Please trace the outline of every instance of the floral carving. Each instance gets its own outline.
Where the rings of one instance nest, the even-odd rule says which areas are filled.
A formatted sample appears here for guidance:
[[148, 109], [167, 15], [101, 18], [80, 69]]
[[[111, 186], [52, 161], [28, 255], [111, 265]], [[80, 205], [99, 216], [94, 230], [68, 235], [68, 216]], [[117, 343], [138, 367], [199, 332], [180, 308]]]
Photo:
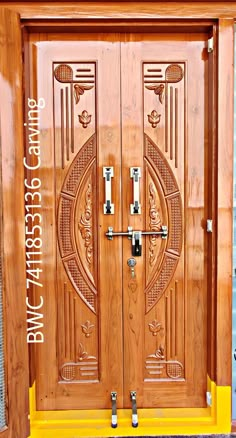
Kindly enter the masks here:
[[79, 84], [75, 84], [74, 87], [74, 92], [75, 104], [78, 104], [80, 100], [80, 96], [84, 94], [85, 90], [89, 90], [93, 88], [94, 85]]
[[84, 109], [80, 115], [78, 115], [79, 121], [82, 124], [83, 128], [87, 128], [88, 124], [91, 122], [91, 118], [92, 116], [88, 114], [89, 113], [85, 110]]
[[155, 94], [159, 97], [159, 101], [162, 105], [163, 101], [164, 95], [164, 88], [165, 88], [164, 84], [160, 84], [156, 85], [146, 85], [146, 88], [149, 90], [153, 90]]
[[148, 118], [148, 120], [152, 127], [152, 128], [156, 128], [157, 125], [160, 121], [161, 115], [156, 112], [158, 111], [154, 110], [147, 116]]
[[[150, 220], [149, 224], [151, 232], [152, 231], [160, 231], [162, 224], [161, 225], [161, 220], [158, 209], [156, 203], [156, 199], [154, 187], [154, 184], [151, 182], [149, 185], [149, 214]], [[157, 240], [157, 236], [153, 235], [151, 235], [149, 241], [150, 242], [149, 247], [149, 262], [150, 266], [153, 266], [155, 259], [156, 255], [155, 254], [155, 249]]]
[[88, 320], [83, 324], [81, 325], [82, 329], [82, 331], [85, 335], [85, 337], [90, 337], [91, 333], [92, 333], [95, 326]]
[[96, 357], [95, 356], [91, 356], [86, 352], [84, 347], [82, 343], [79, 343], [79, 358], [78, 356], [79, 361], [82, 361], [86, 359], [86, 360], [89, 359], [96, 359]]
[[153, 336], [157, 336], [157, 333], [161, 331], [162, 329], [163, 331], [163, 328], [161, 324], [162, 323], [159, 323], [156, 319], [154, 320], [150, 323], [147, 325], [149, 325], [149, 329]]
[[154, 354], [149, 355], [148, 358], [155, 358], [163, 360], [165, 359], [164, 352], [164, 348], [161, 344]]
[[84, 240], [84, 243], [86, 251], [86, 258], [89, 265], [91, 265], [92, 261], [92, 255], [93, 250], [92, 239], [92, 196], [91, 184], [89, 183], [88, 187], [85, 194], [85, 211], [81, 216], [81, 218], [79, 224], [79, 228], [81, 235]]

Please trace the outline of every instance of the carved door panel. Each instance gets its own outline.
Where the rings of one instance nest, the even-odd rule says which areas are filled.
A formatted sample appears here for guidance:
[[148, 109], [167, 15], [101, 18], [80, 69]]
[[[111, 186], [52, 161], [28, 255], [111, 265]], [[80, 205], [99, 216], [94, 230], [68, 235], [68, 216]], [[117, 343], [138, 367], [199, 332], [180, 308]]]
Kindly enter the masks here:
[[[31, 78], [35, 77], [35, 64], [37, 63], [37, 86], [35, 78], [30, 93], [35, 93], [33, 87], [37, 87], [37, 99], [43, 98], [46, 106], [40, 110], [40, 131], [41, 165], [32, 173], [41, 179], [42, 207], [42, 289], [35, 287], [36, 302], [40, 293], [44, 300], [44, 342], [37, 347], [36, 385], [38, 409], [79, 409], [108, 408], [111, 403], [111, 391], [116, 390], [120, 393], [119, 402], [122, 407], [123, 381], [123, 361], [122, 344], [123, 340], [122, 317], [122, 272], [121, 267], [122, 243], [119, 239], [114, 242], [111, 258], [109, 243], [103, 233], [110, 224], [110, 217], [103, 214], [104, 194], [102, 167], [109, 164], [116, 167], [116, 178], [112, 187], [113, 198], [117, 205], [121, 198], [120, 191], [121, 146], [120, 139], [120, 44], [118, 38], [101, 35], [71, 35], [68, 42], [65, 37], [49, 35], [50, 41], [38, 42], [38, 35], [31, 36], [30, 51]], [[117, 208], [113, 221], [115, 227], [121, 229], [121, 211]]]
[[[87, 409], [110, 408], [110, 391], [118, 392], [118, 407], [130, 407], [130, 390], [137, 391], [138, 407], [179, 406], [203, 406], [206, 377], [206, 236], [202, 224], [207, 214], [207, 175], [203, 172], [207, 155], [206, 124], [206, 62], [201, 59], [207, 36], [192, 34], [185, 43], [185, 35], [72, 35], [49, 34], [45, 37], [31, 34], [29, 56], [31, 82], [29, 96], [46, 101], [40, 111], [40, 140], [41, 163], [31, 174], [41, 179], [42, 211], [42, 288], [34, 287], [33, 292], [36, 302], [40, 294], [44, 299], [44, 342], [37, 346], [36, 388], [38, 409]], [[142, 236], [142, 255], [136, 257], [135, 276], [131, 276], [127, 261], [131, 256], [131, 241], [126, 237], [115, 237], [110, 241], [105, 234], [111, 225], [115, 231], [126, 231], [129, 225], [135, 230], [160, 231], [163, 224], [168, 227], [167, 239], [155, 236]], [[114, 214], [104, 214], [105, 188], [103, 173], [103, 166], [112, 166], [114, 173], [111, 182]], [[130, 176], [130, 167], [139, 167], [141, 172], [139, 180], [141, 214], [131, 214], [130, 206], [133, 202], [133, 180]]]
[[[130, 243], [127, 239], [123, 241], [124, 273], [124, 370], [124, 387], [125, 407], [130, 405], [129, 390], [137, 391], [137, 405], [141, 407], [170, 406], [205, 406], [206, 376], [206, 282], [207, 277], [206, 260], [207, 235], [204, 226], [207, 216], [207, 176], [205, 172], [207, 165], [207, 91], [206, 84], [207, 62], [202, 59], [206, 44], [207, 36], [189, 36], [186, 43], [184, 35], [165, 36], [143, 35], [129, 35], [121, 48], [122, 98], [122, 172], [123, 194], [123, 229], [132, 225], [133, 229], [160, 231], [163, 224], [168, 227], [168, 239], [153, 236], [142, 236], [143, 255], [137, 258], [136, 279], [132, 281], [126, 261], [130, 255]], [[132, 184], [129, 173], [130, 166], [140, 167], [141, 215], [130, 215], [129, 206], [133, 201]]]

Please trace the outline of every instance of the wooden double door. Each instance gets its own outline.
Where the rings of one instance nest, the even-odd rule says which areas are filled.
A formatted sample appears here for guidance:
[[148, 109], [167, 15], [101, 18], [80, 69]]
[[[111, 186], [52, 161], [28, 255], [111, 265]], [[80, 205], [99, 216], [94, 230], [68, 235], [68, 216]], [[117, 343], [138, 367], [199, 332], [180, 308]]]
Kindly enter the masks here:
[[[137, 391], [137, 407], [190, 407], [205, 406], [207, 370], [207, 242], [206, 221], [208, 217], [208, 79], [207, 34], [140, 33], [40, 34], [32, 33], [29, 37], [29, 97], [46, 102], [40, 111], [40, 167], [30, 173], [41, 180], [42, 206], [41, 287], [34, 287], [35, 302], [43, 295], [44, 342], [37, 345], [35, 365], [36, 373], [37, 409], [94, 409], [111, 408], [111, 391], [117, 391], [117, 407], [131, 408], [130, 391]], [[110, 226], [114, 232], [129, 232], [131, 236], [106, 236]], [[141, 235], [137, 231], [159, 232], [163, 234]], [[134, 259], [135, 267], [130, 269], [128, 259]]]

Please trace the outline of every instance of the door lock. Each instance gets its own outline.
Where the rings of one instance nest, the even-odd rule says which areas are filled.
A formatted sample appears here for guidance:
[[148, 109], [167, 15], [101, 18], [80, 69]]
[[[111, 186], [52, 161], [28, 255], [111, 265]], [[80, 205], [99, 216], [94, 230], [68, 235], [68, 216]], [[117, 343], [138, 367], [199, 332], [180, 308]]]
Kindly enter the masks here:
[[134, 278], [135, 278], [136, 274], [135, 276], [135, 267], [137, 263], [135, 259], [133, 258], [129, 258], [127, 261], [127, 263], [131, 270], [131, 277]]
[[162, 224], [160, 231], [135, 231], [131, 229], [133, 228], [129, 226], [127, 232], [114, 232], [112, 227], [108, 227], [108, 231], [105, 233], [108, 239], [109, 240], [113, 240], [114, 235], [115, 236], [127, 236], [129, 240], [130, 239], [131, 239], [132, 245], [132, 255], [135, 256], [141, 256], [142, 254], [142, 236], [148, 235], [150, 236], [154, 236], [159, 235], [163, 239], [167, 239], [168, 234], [168, 230], [167, 226], [163, 225]]
[[140, 231], [133, 231], [132, 238], [132, 255], [135, 256], [141, 256], [142, 254], [142, 232]]

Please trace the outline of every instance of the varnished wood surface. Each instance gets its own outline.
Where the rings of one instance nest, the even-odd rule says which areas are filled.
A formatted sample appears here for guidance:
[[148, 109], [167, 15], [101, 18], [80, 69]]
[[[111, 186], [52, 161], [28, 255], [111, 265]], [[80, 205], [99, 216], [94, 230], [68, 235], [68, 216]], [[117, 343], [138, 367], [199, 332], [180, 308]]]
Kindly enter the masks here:
[[[153, 406], [200, 406], [204, 405], [207, 347], [206, 349], [207, 321], [206, 307], [207, 289], [206, 281], [207, 277], [207, 236], [202, 224], [206, 216], [208, 195], [204, 194], [208, 186], [204, 152], [208, 147], [207, 114], [207, 96], [208, 92], [207, 61], [205, 66], [202, 60], [207, 35], [195, 36], [188, 36], [188, 45], [184, 41], [184, 36], [178, 35], [144, 35], [126, 34], [125, 44], [121, 46], [122, 59], [121, 70], [125, 79], [122, 80], [122, 103], [124, 107], [122, 121], [123, 193], [123, 228], [132, 225], [134, 229], [147, 228], [148, 224], [142, 216], [130, 216], [128, 207], [132, 197], [132, 188], [128, 171], [130, 165], [141, 166], [142, 175], [146, 175], [141, 161], [144, 154], [142, 147], [142, 121], [140, 115], [143, 111], [144, 131], [156, 142], [172, 169], [176, 178], [184, 208], [184, 243], [178, 267], [163, 297], [156, 304], [152, 311], [143, 316], [145, 310], [143, 293], [149, 260], [149, 248], [147, 244], [142, 257], [137, 257], [137, 289], [130, 291], [128, 284], [130, 272], [124, 269], [124, 361], [125, 365], [124, 384], [125, 407], [129, 406], [128, 394], [131, 389], [137, 390], [138, 404], [145, 407]], [[168, 119], [164, 120], [162, 105], [152, 90], [146, 98], [147, 102], [144, 107], [140, 90], [140, 63], [152, 60], [154, 68], [158, 68], [155, 61], [180, 63], [182, 59], [187, 59], [186, 70], [186, 88], [179, 90], [179, 111], [184, 121], [177, 126], [176, 120], [182, 121], [174, 115], [173, 93], [170, 86], [170, 100], [165, 96], [165, 105], [170, 106]], [[172, 357], [184, 364], [184, 382], [158, 380], [154, 374], [152, 381], [144, 378], [145, 360], [154, 360], [149, 355], [159, 349], [163, 345], [163, 355], [167, 361]], [[140, 181], [142, 205], [149, 215], [149, 187], [143, 176]], [[155, 130], [147, 122], [147, 108], [150, 112], [153, 107], [162, 113], [160, 123]], [[148, 328], [152, 319], [162, 323], [162, 332], [156, 334], [156, 345]], [[124, 240], [123, 245], [124, 264], [130, 253], [130, 244]], [[165, 148], [163, 135], [167, 129], [170, 144]], [[171, 231], [173, 218], [169, 217], [168, 226]], [[200, 86], [194, 88], [190, 87], [191, 80]], [[184, 106], [184, 96], [187, 96], [186, 114]], [[169, 315], [166, 319], [164, 301]], [[184, 319], [184, 329], [180, 324]], [[179, 142], [176, 149], [176, 136]], [[176, 298], [173, 292], [176, 287]], [[176, 300], [175, 309], [172, 303]]]
[[217, 254], [217, 341], [216, 362], [217, 378], [216, 380], [218, 385], [231, 385], [231, 346], [232, 328], [231, 323], [232, 301], [232, 204], [233, 196], [232, 192], [233, 184], [233, 98], [234, 94], [233, 79], [233, 47], [234, 35], [233, 20], [226, 20], [222, 19], [219, 23], [218, 88], [219, 92], [218, 103], [218, 192], [218, 208], [217, 223], [218, 231]]
[[[26, 295], [24, 233], [24, 203], [23, 130], [22, 81], [21, 36], [19, 18], [16, 14], [6, 10], [0, 10], [0, 43], [1, 47], [0, 68], [1, 77], [0, 84], [1, 103], [0, 107], [1, 135], [1, 213], [1, 234], [2, 238], [1, 247], [1, 253], [3, 272], [4, 331], [5, 339], [6, 389], [7, 393], [6, 402], [8, 408], [7, 417], [8, 429], [0, 436], [27, 438], [29, 433], [28, 420], [28, 365], [26, 335]], [[9, 57], [9, 52], [14, 52], [14, 56]]]
[[[115, 174], [112, 180], [112, 194], [114, 201], [120, 199], [120, 132], [119, 43], [116, 36], [94, 35], [74, 36], [67, 41], [59, 35], [32, 36], [30, 44], [30, 87], [29, 92], [33, 95], [43, 96], [47, 104], [41, 115], [45, 135], [41, 137], [42, 155], [42, 165], [38, 173], [42, 181], [42, 189], [45, 194], [45, 201], [42, 208], [44, 241], [42, 258], [44, 269], [43, 279], [46, 308], [45, 312], [46, 342], [37, 349], [36, 356], [37, 409], [62, 409], [107, 408], [111, 406], [110, 393], [113, 389], [119, 393], [118, 406], [122, 407], [122, 369], [119, 365], [122, 361], [122, 309], [121, 242], [118, 238], [111, 242], [105, 238], [105, 232], [111, 224], [117, 229], [121, 229], [121, 212], [115, 203], [115, 216], [107, 216], [103, 215], [104, 189], [103, 166], [115, 166]], [[82, 179], [75, 209], [75, 224], [64, 219], [58, 204], [65, 178], [72, 173], [70, 168], [89, 138], [95, 134], [98, 124], [99, 129], [95, 173], [91, 180], [91, 191], [92, 209], [91, 214], [93, 242], [92, 257], [95, 263], [89, 272], [85, 244], [81, 237], [77, 224], [82, 225], [86, 205], [90, 205], [85, 195], [89, 179], [86, 172]], [[84, 278], [94, 279], [97, 291], [97, 303], [95, 311], [91, 311], [75, 290], [62, 263], [60, 252], [64, 251], [63, 228], [70, 226], [74, 231]], [[60, 64], [83, 63], [82, 68], [89, 69], [89, 62], [97, 59], [99, 66], [99, 74], [96, 78], [96, 86], [82, 94], [76, 104], [73, 91], [71, 104], [67, 105], [66, 87], [52, 76], [53, 61]], [[61, 368], [66, 362], [82, 363], [82, 348], [99, 363], [98, 376], [92, 383], [62, 381]], [[78, 115], [86, 108], [93, 117], [85, 130], [79, 122]], [[87, 320], [95, 326], [92, 334], [87, 338], [80, 328]], [[67, 139], [68, 135], [72, 138], [72, 126], [67, 133], [68, 119], [72, 121], [74, 132], [74, 151]], [[87, 168], [86, 157], [79, 161], [80, 173]], [[108, 105], [104, 83], [109, 84], [110, 93]], [[67, 195], [68, 203], [73, 198], [71, 194]], [[38, 75], [36, 76], [36, 61], [38, 59]], [[93, 367], [85, 371], [89, 373], [93, 371]], [[61, 219], [62, 229], [57, 225]], [[72, 103], [74, 114], [72, 118], [71, 109]], [[101, 254], [99, 258], [97, 244]], [[98, 96], [95, 106], [95, 95]], [[111, 62], [109, 70], [106, 66]], [[39, 39], [44, 42], [38, 44]], [[67, 232], [68, 243], [70, 237]]]
[[167, 9], [165, 2], [140, 2], [134, 9], [134, 2], [77, 2], [57, 3], [57, 7], [55, 11], [55, 3], [35, 2], [1, 2], [0, 6], [8, 7], [19, 13], [22, 19], [37, 19], [64, 18], [81, 19], [88, 18], [92, 19], [97, 18], [127, 18], [132, 19], [143, 18], [147, 19], [174, 18], [201, 18], [201, 19], [222, 17], [223, 18], [231, 18], [236, 15], [236, 6], [235, 2], [170, 2]]
[[[129, 390], [137, 390], [139, 407], [168, 406], [204, 406], [206, 385], [206, 241], [207, 237], [200, 223], [206, 217], [207, 201], [203, 196], [207, 181], [207, 175], [204, 170], [204, 146], [208, 148], [207, 133], [203, 128], [205, 112], [207, 108], [207, 77], [201, 53], [205, 50], [206, 34], [192, 34], [187, 44], [184, 34], [172, 35], [91, 35], [68, 35], [52, 34], [44, 35], [30, 34], [30, 94], [44, 97], [48, 105], [42, 113], [42, 166], [39, 172], [45, 201], [43, 207], [44, 245], [43, 250], [45, 309], [46, 342], [37, 349], [36, 359], [37, 405], [39, 409], [110, 408], [110, 390], [118, 390], [118, 406], [130, 407]], [[53, 92], [51, 72], [52, 61], [59, 63], [86, 62], [87, 55], [91, 61], [98, 58], [98, 82], [96, 115], [93, 108], [92, 90], [82, 95], [80, 105], [74, 107], [75, 112], [89, 107], [93, 122], [84, 131], [76, 120], [75, 130], [76, 140], [75, 145], [77, 154], [91, 134], [96, 116], [98, 121], [99, 144], [98, 149], [99, 162], [97, 171], [98, 193], [97, 215], [98, 219], [98, 252], [94, 251], [94, 259], [98, 258], [99, 342], [100, 383], [63, 382], [60, 376], [63, 359], [69, 363], [74, 357], [73, 346], [76, 332], [80, 332], [81, 318], [88, 319], [88, 310], [81, 301], [79, 313], [73, 314], [72, 293], [75, 301], [80, 299], [74, 291], [62, 264], [57, 246], [57, 238], [61, 249], [60, 236], [54, 217], [61, 217], [57, 201], [73, 158], [67, 147], [67, 116], [62, 117], [60, 111], [67, 111], [66, 99], [60, 102], [60, 82], [56, 83]], [[129, 224], [135, 229], [146, 229], [150, 221], [148, 187], [151, 179], [143, 165], [144, 148], [142, 127], [144, 120], [145, 130], [151, 137], [154, 131], [147, 122], [147, 115], [143, 108], [142, 95], [143, 88], [141, 62], [146, 62], [185, 63], [187, 58], [189, 73], [200, 84], [206, 83], [202, 88], [188, 89], [188, 107], [184, 107], [187, 82], [172, 94], [170, 116], [166, 121], [172, 137], [166, 158], [177, 180], [184, 206], [184, 223], [185, 241], [180, 263], [166, 296], [145, 318], [145, 271], [152, 276], [154, 271], [149, 267], [149, 244], [143, 241], [143, 257], [137, 258], [137, 288], [130, 286], [130, 272], [126, 261], [131, 255], [131, 242], [125, 238], [118, 238], [108, 241], [104, 233], [110, 225], [116, 230], [126, 230]], [[179, 382], [166, 378], [162, 381], [145, 381], [144, 376], [145, 362], [148, 355], [155, 353], [164, 341], [165, 357], [181, 360], [185, 379]], [[128, 209], [132, 199], [132, 184], [128, 170], [133, 165], [142, 167], [141, 190], [142, 215], [131, 216]], [[105, 165], [114, 165], [115, 176], [112, 180], [112, 188], [115, 216], [103, 216], [104, 182], [101, 169]], [[149, 329], [149, 325], [156, 318], [160, 319], [166, 335], [154, 337]], [[161, 104], [154, 92], [149, 90], [147, 112]], [[82, 198], [81, 206], [77, 213], [76, 222], [80, 221], [86, 199]], [[85, 342], [94, 352], [97, 347], [92, 337]], [[155, 133], [156, 142], [165, 154], [165, 145]], [[165, 126], [163, 111], [160, 133], [162, 140]], [[168, 220], [163, 199], [162, 204], [164, 223]], [[65, 142], [64, 160], [61, 159], [61, 146]], [[120, 98], [122, 102], [121, 117], [118, 109]], [[179, 116], [171, 114], [179, 107]], [[80, 186], [83, 193], [86, 176]], [[184, 124], [187, 120], [190, 127], [188, 132]], [[174, 105], [172, 95], [179, 96]], [[53, 136], [55, 136], [55, 156], [53, 150]], [[79, 256], [86, 267], [86, 258]], [[120, 86], [120, 58], [122, 78]], [[78, 251], [83, 254], [83, 244]], [[158, 40], [160, 49], [156, 53]], [[193, 382], [192, 376], [193, 368], [195, 378]], [[78, 383], [81, 392], [78, 397]]]

